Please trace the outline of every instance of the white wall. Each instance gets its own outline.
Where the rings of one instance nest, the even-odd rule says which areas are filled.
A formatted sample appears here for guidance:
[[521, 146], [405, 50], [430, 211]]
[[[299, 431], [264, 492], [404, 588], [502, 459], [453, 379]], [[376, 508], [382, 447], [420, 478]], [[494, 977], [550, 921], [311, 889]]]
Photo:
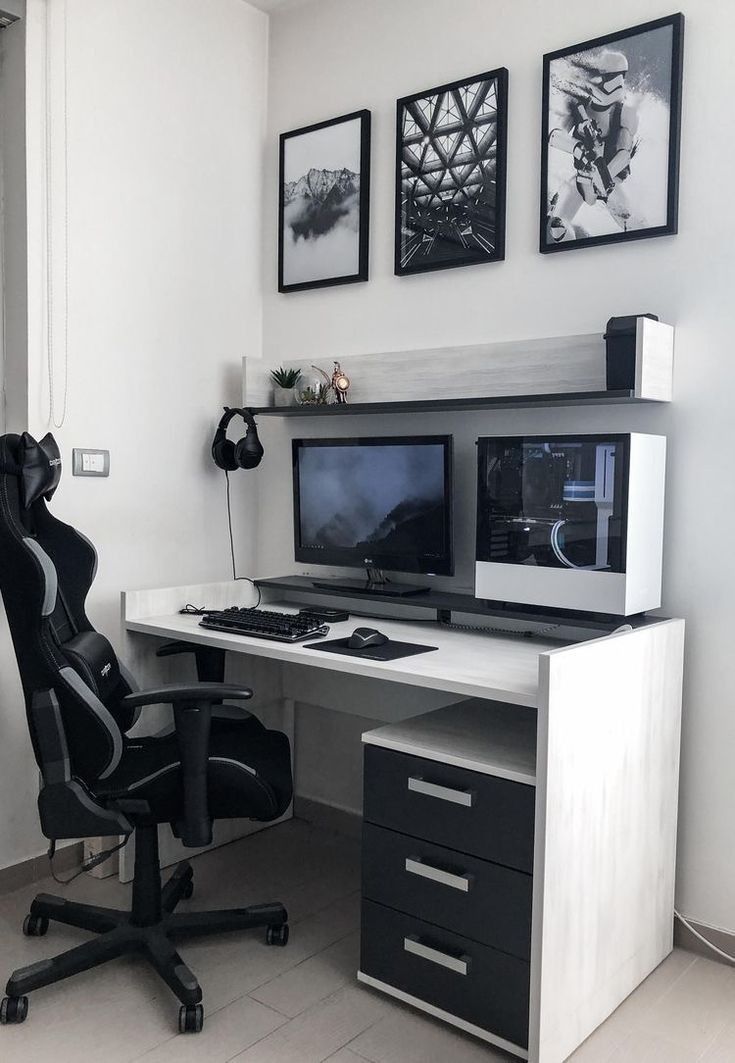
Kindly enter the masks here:
[[[63, 428], [55, 429], [67, 468], [53, 511], [81, 528], [98, 546], [101, 567], [89, 602], [90, 617], [120, 645], [120, 589], [227, 578], [230, 570], [222, 475], [211, 463], [208, 450], [222, 404], [238, 404], [240, 358], [261, 348], [261, 174], [266, 74], [267, 17], [239, 0], [67, 0], [68, 92], [68, 414]], [[36, 434], [49, 428], [43, 287], [44, 250], [43, 90], [45, 14], [43, 0], [28, 0], [28, 90], [30, 307], [29, 411], [23, 419]], [[35, 768], [28, 744], [19, 689], [7, 689], [3, 679], [0, 757], [0, 805], [16, 818], [0, 834], [0, 868], [42, 851], [35, 810]], [[63, 333], [63, 5], [51, 0], [53, 140], [55, 326], [58, 394], [62, 393]], [[112, 451], [109, 480], [73, 479], [69, 472], [72, 446], [106, 447]], [[247, 512], [254, 483], [244, 478], [232, 480], [236, 511]], [[239, 540], [241, 569], [252, 568], [251, 544], [241, 530]], [[2, 675], [8, 676], [7, 636], [0, 630]]]
[[[411, 418], [411, 431], [447, 430], [456, 433], [460, 463], [472, 463], [471, 442], [479, 434], [508, 429], [636, 429], [665, 432], [670, 438], [664, 609], [688, 618], [688, 643], [677, 902], [686, 914], [711, 925], [735, 929], [735, 849], [732, 844], [732, 810], [735, 805], [732, 624], [735, 572], [728, 553], [735, 513], [732, 483], [731, 404], [735, 384], [732, 227], [729, 212], [735, 145], [723, 132], [730, 126], [734, 9], [720, 0], [700, 0], [687, 6], [680, 232], [677, 237], [543, 257], [537, 253], [541, 56], [545, 52], [671, 12], [657, 0], [619, 0], [614, 9], [578, 0], [466, 0], [460, 6], [432, 0], [322, 0], [272, 16], [266, 197], [264, 337], [266, 358], [312, 357], [325, 366], [337, 356], [353, 377], [359, 374], [359, 356], [377, 351], [601, 331], [609, 315], [651, 311], [677, 325], [676, 396], [671, 409], [608, 408]], [[501, 65], [510, 70], [507, 262], [402, 279], [393, 276], [393, 185], [396, 97]], [[373, 111], [371, 281], [364, 284], [284, 296], [276, 293], [277, 133], [364, 107]], [[287, 464], [280, 484], [271, 476], [263, 484], [260, 570], [292, 570]], [[273, 456], [286, 454], [288, 429], [269, 421], [261, 433]], [[461, 492], [460, 550], [471, 549], [471, 486]], [[357, 434], [395, 427], [395, 420], [361, 418], [349, 426]], [[458, 582], [466, 582], [468, 558], [460, 566]], [[324, 434], [339, 434], [332, 421]]]

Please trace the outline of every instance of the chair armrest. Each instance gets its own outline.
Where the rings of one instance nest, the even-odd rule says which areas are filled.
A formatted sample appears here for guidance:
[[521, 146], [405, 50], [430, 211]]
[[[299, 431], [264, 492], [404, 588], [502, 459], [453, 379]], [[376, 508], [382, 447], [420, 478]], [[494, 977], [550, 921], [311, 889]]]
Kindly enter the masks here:
[[249, 700], [253, 695], [252, 689], [225, 683], [194, 683], [192, 684], [176, 684], [144, 691], [133, 692], [122, 699], [120, 704], [130, 707], [135, 707], [159, 704], [177, 704], [183, 702], [205, 705], [215, 703], [227, 698], [238, 700]]
[[172, 685], [129, 694], [122, 700], [122, 704], [133, 707], [164, 703], [173, 705], [175, 725], [181, 762], [183, 797], [183, 817], [175, 825], [175, 831], [185, 846], [195, 848], [208, 846], [212, 840], [212, 821], [209, 813], [207, 783], [212, 706], [225, 698], [246, 700], [252, 697], [252, 689], [221, 683], [195, 683], [188, 685]]

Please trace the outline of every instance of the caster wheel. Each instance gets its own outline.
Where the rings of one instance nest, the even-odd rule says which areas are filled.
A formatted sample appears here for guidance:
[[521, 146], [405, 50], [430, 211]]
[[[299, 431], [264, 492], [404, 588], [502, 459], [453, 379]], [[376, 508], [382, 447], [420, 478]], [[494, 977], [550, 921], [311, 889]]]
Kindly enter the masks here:
[[49, 926], [49, 921], [48, 917], [29, 914], [25, 918], [23, 924], [23, 934], [28, 937], [43, 936], [47, 933]]
[[179, 1013], [179, 1033], [198, 1033], [202, 1031], [204, 1023], [204, 1011], [202, 1003], [194, 1005], [187, 1005], [181, 1006]]
[[266, 934], [266, 943], [270, 946], [278, 946], [285, 947], [289, 939], [289, 926], [287, 922], [282, 924], [272, 924], [267, 927]]
[[24, 1022], [28, 1013], [28, 997], [24, 995], [16, 997], [4, 997], [0, 1003], [0, 1025], [13, 1024], [18, 1024]]
[[182, 889], [181, 896], [181, 900], [187, 900], [191, 899], [194, 893], [194, 887], [193, 878], [190, 878]]

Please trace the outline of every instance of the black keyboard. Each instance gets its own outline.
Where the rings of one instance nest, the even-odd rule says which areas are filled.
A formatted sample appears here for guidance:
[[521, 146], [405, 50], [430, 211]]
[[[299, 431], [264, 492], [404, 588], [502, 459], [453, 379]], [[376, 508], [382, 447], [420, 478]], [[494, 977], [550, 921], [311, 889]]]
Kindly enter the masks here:
[[277, 641], [293, 643], [310, 638], [317, 638], [328, 634], [329, 629], [327, 625], [307, 616], [253, 608], [231, 607], [221, 611], [208, 611], [200, 622], [200, 626], [210, 629]]

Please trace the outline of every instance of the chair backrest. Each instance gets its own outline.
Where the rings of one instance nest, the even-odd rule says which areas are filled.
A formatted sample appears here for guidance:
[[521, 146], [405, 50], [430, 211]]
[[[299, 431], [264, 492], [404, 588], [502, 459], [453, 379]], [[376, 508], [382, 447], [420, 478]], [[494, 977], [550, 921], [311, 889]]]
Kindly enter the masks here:
[[26, 434], [0, 436], [0, 586], [19, 669], [34, 751], [41, 766], [39, 744], [30, 707], [35, 694], [53, 690], [60, 709], [72, 773], [88, 784], [112, 774], [119, 762], [123, 751], [123, 733], [133, 724], [133, 711], [121, 706], [121, 699], [136, 688], [105, 637], [94, 630], [85, 613], [85, 601], [97, 569], [97, 556], [94, 546], [81, 533], [52, 516], [45, 504], [57, 487], [61, 471], [59, 450], [50, 434], [39, 442]]

